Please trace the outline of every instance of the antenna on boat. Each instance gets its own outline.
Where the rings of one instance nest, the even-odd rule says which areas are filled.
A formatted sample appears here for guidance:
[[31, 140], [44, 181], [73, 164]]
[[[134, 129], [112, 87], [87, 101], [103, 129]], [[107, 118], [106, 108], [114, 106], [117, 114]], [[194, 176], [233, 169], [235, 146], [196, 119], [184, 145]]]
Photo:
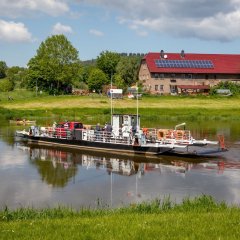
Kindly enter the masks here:
[[112, 95], [113, 93], [112, 86], [112, 72], [111, 75], [111, 86], [110, 90], [111, 102], [111, 127], [113, 123], [112, 121], [113, 109]]
[[136, 131], [139, 132], [139, 116], [138, 107], [139, 109], [138, 102], [138, 83], [136, 83], [137, 97], [136, 95], [137, 101], [137, 127]]

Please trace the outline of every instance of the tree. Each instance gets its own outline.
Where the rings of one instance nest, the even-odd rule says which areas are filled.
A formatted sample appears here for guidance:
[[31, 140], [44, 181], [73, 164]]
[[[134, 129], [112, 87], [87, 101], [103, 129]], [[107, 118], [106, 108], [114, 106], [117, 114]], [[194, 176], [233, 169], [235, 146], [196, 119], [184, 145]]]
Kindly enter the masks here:
[[108, 51], [107, 51], [99, 53], [101, 55], [97, 57], [97, 67], [103, 71], [107, 76], [108, 79], [110, 80], [113, 75], [114, 75], [116, 71], [116, 67], [120, 59], [120, 55], [117, 53], [112, 52]]
[[7, 77], [6, 76], [7, 66], [5, 62], [4, 61], [0, 61], [0, 79], [3, 78]]
[[53, 35], [40, 44], [35, 57], [31, 58], [28, 64], [29, 69], [28, 72], [28, 86], [31, 88], [37, 87], [50, 93], [50, 94], [69, 93], [69, 87], [72, 83], [77, 77], [78, 70], [80, 66], [80, 62], [78, 56], [78, 52], [67, 39], [64, 35]]
[[12, 66], [14, 67], [10, 67], [7, 69], [6, 76], [7, 74], [7, 79], [11, 82], [12, 82], [13, 85], [17, 85], [18, 87], [22, 85], [23, 85], [24, 80], [26, 75], [27, 69], [23, 68], [24, 67]]
[[105, 74], [102, 70], [95, 68], [97, 69], [92, 70], [89, 76], [88, 81], [88, 87], [90, 91], [96, 90], [94, 91], [98, 92], [101, 92], [102, 90], [103, 85], [107, 84], [108, 82], [108, 80]]
[[22, 67], [14, 66], [13, 67], [9, 67], [6, 72], [7, 77], [10, 81], [14, 82], [19, 81], [21, 81], [21, 77], [24, 72], [25, 70], [26, 72], [26, 69]]
[[118, 86], [116, 87], [118, 88], [126, 90], [126, 85], [121, 75], [119, 74], [115, 74], [114, 77], [114, 85]]
[[138, 81], [138, 72], [140, 64], [141, 57], [133, 56], [131, 57], [121, 57], [121, 58], [116, 68], [117, 74], [121, 76], [122, 80], [123, 79], [126, 86], [129, 86]]
[[79, 69], [79, 73], [80, 81], [86, 83], [87, 83], [89, 76], [92, 71], [92, 70], [96, 69], [96, 67], [91, 65], [85, 65], [87, 66], [83, 66]]
[[6, 78], [0, 81], [0, 92], [7, 92], [12, 91], [14, 87], [13, 83]]

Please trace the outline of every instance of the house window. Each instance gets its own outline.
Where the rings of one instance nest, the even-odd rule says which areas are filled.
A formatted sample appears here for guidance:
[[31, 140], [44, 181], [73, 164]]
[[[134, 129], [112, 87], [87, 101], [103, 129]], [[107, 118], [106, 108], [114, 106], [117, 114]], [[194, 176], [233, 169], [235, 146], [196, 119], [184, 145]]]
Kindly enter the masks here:
[[160, 86], [160, 91], [163, 91], [164, 89], [164, 85], [160, 85], [159, 88]]
[[187, 74], [187, 78], [190, 79], [192, 79], [192, 74]]
[[160, 74], [160, 79], [164, 79], [164, 74], [162, 74], [164, 73]]
[[208, 80], [209, 76], [207, 75], [205, 75], [205, 79]]
[[155, 85], [155, 91], [158, 91], [158, 85]]
[[181, 77], [183, 79], [185, 79], [185, 74], [182, 74]]
[[154, 76], [155, 78], [156, 80], [159, 76], [156, 72]]

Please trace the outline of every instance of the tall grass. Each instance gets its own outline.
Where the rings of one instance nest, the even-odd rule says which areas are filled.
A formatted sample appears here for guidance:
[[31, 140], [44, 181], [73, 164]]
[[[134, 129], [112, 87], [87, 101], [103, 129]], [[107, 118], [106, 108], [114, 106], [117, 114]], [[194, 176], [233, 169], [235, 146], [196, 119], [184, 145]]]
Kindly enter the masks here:
[[128, 206], [130, 207], [115, 209], [94, 209], [96, 210], [85, 209], [75, 210], [66, 208], [46, 209], [39, 210], [29, 209], [21, 209], [12, 211], [6, 208], [0, 212], [0, 239], [72, 239], [96, 239], [105, 240], [112, 239], [116, 240], [129, 239], [165, 239], [169, 240], [176, 239], [232, 239], [240, 239], [240, 208], [235, 206], [227, 206], [223, 203], [218, 203], [208, 196], [203, 196], [193, 199], [186, 199], [180, 204], [170, 202], [168, 198], [162, 201], [156, 200], [150, 203], [144, 203]]
[[[55, 121], [63, 121], [67, 120], [72, 121], [80, 121], [87, 124], [96, 124], [97, 122], [104, 123], [110, 120], [110, 108], [71, 108], [61, 109], [57, 108], [51, 109], [8, 109], [0, 107], [0, 120], [19, 119], [37, 120], [37, 124], [51, 124]], [[148, 109], [146, 108], [140, 108], [139, 113], [141, 117], [141, 126], [145, 125], [154, 127], [162, 121], [167, 121], [169, 120], [174, 122], [185, 121], [205, 121], [209, 120], [211, 121], [220, 120], [218, 121], [240, 120], [240, 112], [234, 109], [224, 109], [226, 110], [210, 109], [203, 110], [195, 109], [169, 109], [161, 108], [163, 109], [153, 108]], [[136, 109], [131, 108], [114, 109], [114, 113], [130, 114], [136, 114]]]
[[41, 209], [27, 208], [20, 208], [16, 210], [12, 210], [7, 207], [0, 211], [0, 221], [13, 221], [35, 219], [53, 219], [57, 218], [78, 217], [92, 217], [109, 215], [114, 214], [152, 214], [168, 212], [184, 212], [182, 213], [191, 212], [197, 212], [201, 213], [206, 212], [219, 212], [227, 210], [235, 210], [240, 212], [240, 208], [233, 206], [228, 206], [223, 202], [219, 203], [214, 200], [211, 196], [203, 195], [192, 199], [188, 197], [183, 199], [182, 203], [176, 203], [171, 201], [169, 197], [165, 197], [164, 199], [156, 199], [150, 202], [145, 202], [137, 204], [131, 204], [131, 206], [112, 209], [107, 206], [103, 206], [99, 205], [95, 209], [85, 208], [80, 208], [80, 210], [76, 210], [72, 208], [62, 207]]

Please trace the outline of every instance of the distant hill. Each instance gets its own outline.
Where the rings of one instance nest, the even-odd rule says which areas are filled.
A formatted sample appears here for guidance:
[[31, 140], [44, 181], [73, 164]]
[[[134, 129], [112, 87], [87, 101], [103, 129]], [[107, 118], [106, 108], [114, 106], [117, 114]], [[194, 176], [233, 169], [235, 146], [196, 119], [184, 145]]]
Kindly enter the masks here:
[[91, 59], [93, 60], [89, 60], [81, 61], [81, 62], [84, 66], [95, 65], [96, 65], [96, 59]]

